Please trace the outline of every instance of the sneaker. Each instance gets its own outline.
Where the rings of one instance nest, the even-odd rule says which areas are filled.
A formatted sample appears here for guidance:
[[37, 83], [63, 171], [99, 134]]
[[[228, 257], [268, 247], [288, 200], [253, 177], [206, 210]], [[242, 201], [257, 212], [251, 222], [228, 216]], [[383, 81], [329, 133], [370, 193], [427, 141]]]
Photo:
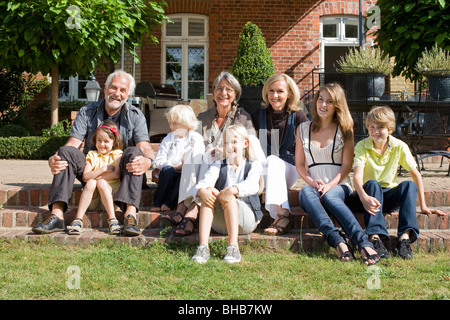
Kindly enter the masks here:
[[234, 245], [228, 245], [226, 254], [222, 261], [224, 261], [228, 263], [236, 263], [241, 261], [241, 255], [238, 247]]
[[136, 236], [140, 234], [140, 230], [137, 226], [137, 222], [135, 217], [130, 214], [126, 217], [127, 221], [127, 225], [124, 227], [123, 232], [124, 235], [132, 236]]
[[397, 245], [395, 250], [396, 250], [397, 255], [404, 259], [406, 259], [411, 260], [413, 257], [412, 251], [410, 245], [410, 240], [408, 239], [404, 239], [400, 241], [399, 241]]
[[384, 245], [381, 239], [375, 239], [371, 241], [373, 245], [375, 250], [379, 256], [380, 258], [384, 258], [386, 259], [390, 258], [390, 254], [389, 252]]
[[191, 259], [191, 261], [194, 261], [198, 263], [202, 264], [207, 262], [210, 256], [210, 251], [207, 245], [200, 245], [197, 249], [196, 253], [194, 255]]
[[46, 220], [38, 224], [31, 229], [33, 233], [42, 234], [46, 234], [50, 233], [64, 231], [65, 229], [64, 219], [59, 219], [56, 215], [52, 214], [46, 219]]

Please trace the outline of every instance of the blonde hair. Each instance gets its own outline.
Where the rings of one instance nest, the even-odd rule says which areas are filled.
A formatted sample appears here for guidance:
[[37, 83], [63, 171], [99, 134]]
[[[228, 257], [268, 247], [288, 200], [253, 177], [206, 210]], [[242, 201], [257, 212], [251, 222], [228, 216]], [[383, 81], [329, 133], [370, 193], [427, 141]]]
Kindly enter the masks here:
[[[251, 161], [257, 160], [257, 158], [255, 150], [252, 144], [247, 130], [244, 126], [237, 124], [228, 127], [225, 132], [224, 139], [224, 147], [226, 144], [226, 137], [230, 137], [234, 136], [242, 139], [247, 141], [248, 142], [248, 146], [247, 147], [244, 151], [245, 158], [249, 159]], [[264, 181], [262, 175], [261, 175], [259, 183], [259, 187], [258, 194], [261, 194], [264, 188]]]
[[332, 99], [333, 104], [335, 108], [335, 113], [333, 119], [341, 128], [344, 139], [352, 138], [353, 134], [353, 129], [354, 123], [351, 115], [349, 109], [345, 95], [345, 93], [341, 86], [337, 83], [329, 83], [321, 86], [319, 90], [315, 93], [311, 110], [312, 118], [312, 131], [317, 132], [320, 128], [321, 123], [317, 111], [317, 102], [320, 96], [320, 92], [324, 90], [328, 92]]
[[373, 106], [367, 115], [365, 121], [366, 128], [368, 128], [371, 123], [380, 126], [388, 128], [389, 131], [392, 132], [395, 130], [396, 124], [395, 115], [393, 111], [390, 107], [386, 106]]
[[274, 74], [268, 78], [263, 87], [262, 93], [262, 97], [263, 101], [262, 106], [266, 109], [270, 104], [268, 98], [268, 94], [269, 86], [273, 83], [277, 81], [285, 81], [287, 85], [288, 89], [288, 98], [286, 102], [286, 111], [290, 113], [300, 110], [300, 93], [299, 89], [297, 85], [291, 77], [285, 74]]
[[189, 131], [196, 129], [198, 124], [198, 120], [192, 108], [188, 105], [183, 105], [179, 104], [181, 105], [176, 105], [170, 108], [166, 113], [166, 117], [169, 122], [180, 124], [188, 128]]

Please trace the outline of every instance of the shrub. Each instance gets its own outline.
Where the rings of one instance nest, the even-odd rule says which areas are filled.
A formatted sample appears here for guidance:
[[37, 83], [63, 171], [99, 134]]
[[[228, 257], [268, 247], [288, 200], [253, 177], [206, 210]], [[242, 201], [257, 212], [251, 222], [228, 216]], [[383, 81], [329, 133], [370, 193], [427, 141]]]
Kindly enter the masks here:
[[439, 47], [436, 43], [429, 52], [427, 48], [426, 48], [416, 63], [415, 70], [419, 73], [425, 72], [429, 75], [443, 76], [444, 75], [450, 75], [450, 55], [448, 51]]
[[338, 69], [339, 71], [347, 73], [369, 73], [373, 72], [377, 74], [389, 75], [393, 71], [393, 66], [391, 65], [389, 57], [380, 49], [371, 47], [369, 48], [353, 48], [342, 58], [337, 62], [339, 66]]
[[251, 22], [247, 22], [239, 36], [239, 43], [238, 48], [231, 72], [236, 78], [242, 86], [262, 86], [265, 82], [274, 72], [274, 65], [269, 50], [266, 45], [266, 42], [259, 27]]
[[20, 125], [16, 124], [10, 124], [5, 126], [0, 129], [0, 137], [23, 137], [28, 136], [30, 135], [28, 130], [24, 127]]
[[70, 121], [66, 119], [66, 120], [61, 121], [56, 124], [53, 125], [49, 128], [43, 129], [42, 132], [42, 136], [45, 137], [54, 137], [69, 136], [72, 126]]
[[32, 160], [47, 159], [54, 154], [55, 154], [58, 149], [66, 143], [68, 138], [67, 136], [59, 137], [37, 137], [18, 137], [0, 138], [0, 152], [1, 158], [9, 159], [7, 158]]

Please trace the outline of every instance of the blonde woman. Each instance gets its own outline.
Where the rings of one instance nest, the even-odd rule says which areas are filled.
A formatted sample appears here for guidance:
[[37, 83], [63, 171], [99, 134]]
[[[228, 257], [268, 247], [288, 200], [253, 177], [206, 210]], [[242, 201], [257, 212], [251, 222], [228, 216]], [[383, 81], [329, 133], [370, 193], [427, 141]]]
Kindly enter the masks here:
[[298, 87], [292, 78], [285, 74], [275, 74], [268, 79], [264, 85], [262, 94], [264, 107], [252, 114], [253, 124], [257, 130], [261, 145], [267, 156], [264, 166], [265, 188], [265, 207], [274, 221], [264, 232], [271, 235], [280, 235], [288, 232], [292, 224], [292, 218], [288, 198], [288, 190], [295, 185], [299, 177], [295, 165], [295, 160], [296, 128], [303, 122], [308, 120], [305, 114], [299, 107], [300, 93]]

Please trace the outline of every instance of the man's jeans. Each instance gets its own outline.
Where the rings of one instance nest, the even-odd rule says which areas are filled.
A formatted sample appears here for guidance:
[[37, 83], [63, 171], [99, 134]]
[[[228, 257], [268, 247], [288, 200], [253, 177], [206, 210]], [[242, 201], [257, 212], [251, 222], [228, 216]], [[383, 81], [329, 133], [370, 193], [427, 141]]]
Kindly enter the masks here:
[[351, 194], [351, 189], [347, 186], [343, 185], [339, 185], [331, 189], [320, 199], [321, 194], [313, 187], [306, 185], [301, 190], [299, 194], [299, 199], [303, 208], [312, 219], [319, 231], [323, 236], [331, 247], [336, 248], [338, 244], [345, 241], [338, 229], [331, 220], [330, 216], [334, 217], [355, 246], [360, 250], [364, 247], [373, 247], [365, 233], [352, 212], [345, 203], [346, 198]]
[[377, 199], [381, 204], [380, 211], [373, 215], [370, 214], [364, 209], [357, 193], [355, 191], [349, 199], [348, 203], [350, 207], [354, 207], [364, 211], [364, 215], [366, 228], [366, 233], [369, 235], [377, 234], [386, 239], [389, 235], [386, 226], [386, 221], [383, 212], [391, 212], [399, 209], [398, 235], [399, 239], [403, 233], [408, 230], [413, 230], [410, 233], [410, 239], [411, 243], [417, 240], [419, 233], [419, 229], [416, 216], [416, 210], [417, 188], [416, 184], [412, 181], [405, 181], [401, 183], [396, 187], [392, 188], [382, 188], [380, 184], [375, 180], [369, 180], [364, 184], [363, 188], [368, 195]]

